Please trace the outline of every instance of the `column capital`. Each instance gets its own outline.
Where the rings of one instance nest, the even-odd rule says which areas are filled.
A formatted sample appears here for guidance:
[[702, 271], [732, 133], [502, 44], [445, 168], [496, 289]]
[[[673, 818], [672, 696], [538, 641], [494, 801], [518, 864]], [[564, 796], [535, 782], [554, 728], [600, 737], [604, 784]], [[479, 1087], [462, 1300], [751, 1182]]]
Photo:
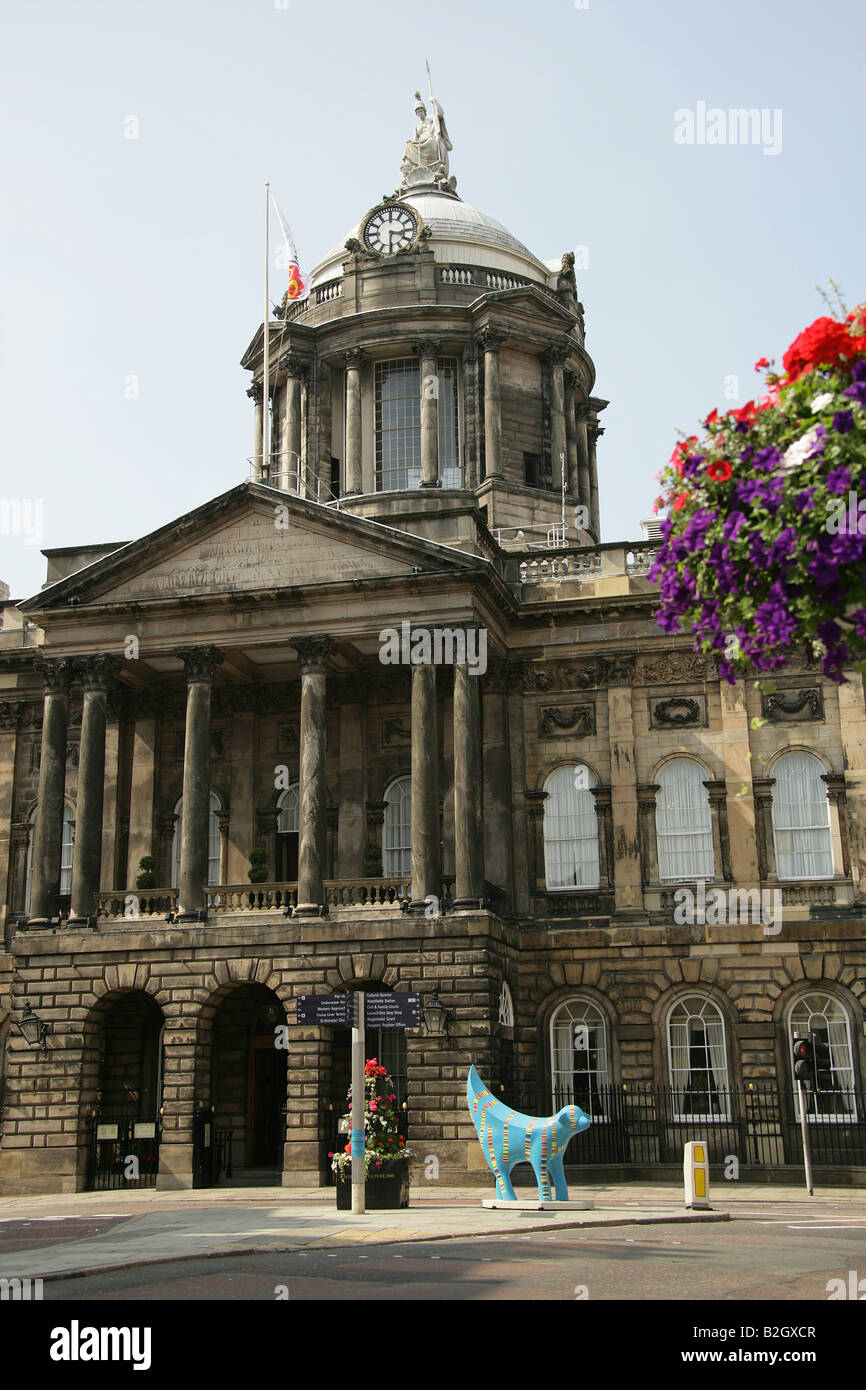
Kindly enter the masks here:
[[438, 339], [430, 338], [426, 338], [417, 341], [414, 345], [414, 351], [422, 360], [425, 358], [437, 358], [439, 353], [440, 343]]
[[285, 371], [288, 376], [302, 380], [306, 375], [310, 365], [308, 360], [297, 352], [291, 350], [284, 353], [279, 359], [278, 368]]
[[707, 790], [710, 803], [718, 803], [722, 802], [726, 799], [727, 791], [727, 782], [723, 779], [706, 779], [703, 784]]
[[191, 646], [176, 649], [174, 655], [184, 663], [186, 674], [187, 683], [202, 682], [208, 683], [212, 681], [215, 670], [223, 661], [222, 652], [215, 646], [208, 645], [199, 647]]
[[107, 691], [116, 667], [113, 656], [105, 654], [96, 654], [77, 659], [73, 664], [73, 674], [81, 685], [84, 692], [91, 691]]
[[40, 675], [45, 693], [58, 694], [67, 694], [71, 672], [69, 661], [65, 659], [56, 659], [41, 657], [37, 657], [34, 663], [35, 668]]
[[560, 343], [552, 345], [541, 354], [542, 360], [552, 366], [557, 365], [563, 365], [571, 355], [571, 349], [570, 345]]
[[290, 642], [297, 652], [302, 673], [305, 674], [325, 671], [325, 659], [330, 649], [331, 643], [330, 637], [325, 635], [291, 638]]
[[342, 356], [349, 370], [358, 369], [364, 359], [364, 351], [360, 348], [352, 348], [343, 351], [340, 355]]
[[526, 789], [524, 793], [527, 808], [527, 812], [530, 820], [542, 820], [544, 813], [544, 805], [549, 793], [543, 790], [530, 790]]
[[486, 354], [498, 354], [500, 348], [506, 340], [508, 335], [490, 327], [484, 327], [476, 336], [476, 343], [479, 350]]
[[257, 405], [261, 405], [263, 398], [263, 384], [260, 382], [253, 382], [248, 388], [246, 393], [251, 400]]
[[577, 373], [570, 369], [564, 370], [563, 378], [566, 392], [570, 394], [575, 392], [578, 384], [578, 378]]
[[825, 783], [827, 787], [828, 799], [831, 804], [838, 805], [843, 800], [846, 790], [846, 784], [844, 774], [838, 774], [830, 773], [828, 774], [821, 774], [821, 778]]
[[655, 807], [657, 794], [660, 789], [659, 784], [644, 784], [636, 787], [638, 807], [647, 808]]
[[772, 803], [772, 789], [775, 784], [775, 778], [753, 778], [752, 783], [753, 793], [756, 805], [760, 806], [769, 807]]

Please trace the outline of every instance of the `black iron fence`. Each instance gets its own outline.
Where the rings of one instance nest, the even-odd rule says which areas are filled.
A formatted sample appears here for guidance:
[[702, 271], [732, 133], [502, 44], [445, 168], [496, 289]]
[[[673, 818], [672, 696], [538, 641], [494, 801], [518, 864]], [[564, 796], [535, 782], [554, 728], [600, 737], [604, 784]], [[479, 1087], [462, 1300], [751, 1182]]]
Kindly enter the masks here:
[[215, 1127], [212, 1106], [201, 1105], [195, 1113], [193, 1128], [193, 1183], [196, 1188], [216, 1186], [223, 1175], [228, 1178], [232, 1178], [232, 1142], [233, 1132], [231, 1128]]
[[102, 1115], [93, 1117], [91, 1122], [86, 1189], [91, 1191], [154, 1187], [159, 1167], [160, 1123], [159, 1116]]
[[[685, 1143], [700, 1140], [707, 1142], [711, 1164], [723, 1164], [733, 1156], [742, 1167], [772, 1168], [787, 1165], [802, 1166], [801, 1127], [793, 1093], [785, 1094], [771, 1083], [765, 1086], [689, 1091], [651, 1085], [593, 1085], [590, 1093], [581, 1095], [565, 1090], [555, 1092], [554, 1110], [575, 1102], [592, 1117], [590, 1128], [571, 1140], [565, 1158], [567, 1166], [680, 1164]], [[866, 1166], [866, 1097], [861, 1090], [836, 1090], [807, 1093], [808, 1128], [813, 1165], [833, 1167]]]

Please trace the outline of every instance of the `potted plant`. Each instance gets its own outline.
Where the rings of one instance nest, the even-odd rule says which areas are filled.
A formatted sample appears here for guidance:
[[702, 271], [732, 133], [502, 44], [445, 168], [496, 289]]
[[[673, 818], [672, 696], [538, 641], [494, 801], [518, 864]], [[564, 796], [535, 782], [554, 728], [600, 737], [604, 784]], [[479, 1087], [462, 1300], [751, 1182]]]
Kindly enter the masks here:
[[251, 883], [263, 882], [267, 880], [268, 874], [267, 862], [268, 858], [266, 848], [256, 847], [249, 852], [249, 862], [251, 867], [248, 871], [248, 877]]
[[[410, 1159], [412, 1152], [399, 1128], [399, 1120], [392, 1080], [386, 1069], [374, 1057], [365, 1063], [365, 1206], [371, 1210], [397, 1209], [409, 1205]], [[329, 1154], [332, 1169], [336, 1176], [337, 1210], [351, 1210], [351, 1142], [343, 1150]], [[351, 1108], [344, 1120], [344, 1126], [351, 1123]], [[351, 1088], [347, 1098], [351, 1106]]]
[[155, 887], [155, 861], [152, 856], [146, 855], [141, 858], [138, 866], [140, 871], [136, 879], [136, 888], [141, 889], [147, 889]]
[[704, 436], [693, 435], [679, 442], [662, 477], [663, 493], [655, 505], [669, 510], [661, 525], [662, 543], [649, 577], [660, 582], [661, 605], [656, 617], [665, 632], [691, 631], [696, 649], [717, 655], [720, 674], [730, 682], [750, 671], [772, 672], [786, 665], [796, 647], [805, 645], [810, 660], [821, 662], [825, 675], [837, 682], [844, 681], [843, 668], [866, 671], [866, 504], [861, 500], [866, 482], [866, 304], [848, 313], [840, 300], [839, 318], [821, 317], [801, 333], [784, 354], [781, 374], [763, 357], [755, 368], [766, 373], [767, 395], [723, 414], [714, 409], [704, 422]]

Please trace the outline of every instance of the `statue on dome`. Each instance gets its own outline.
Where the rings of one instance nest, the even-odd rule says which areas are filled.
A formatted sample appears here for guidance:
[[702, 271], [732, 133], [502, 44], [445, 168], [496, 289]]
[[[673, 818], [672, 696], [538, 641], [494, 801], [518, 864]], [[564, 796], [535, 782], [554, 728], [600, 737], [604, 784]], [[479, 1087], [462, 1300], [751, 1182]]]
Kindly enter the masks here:
[[448, 152], [453, 148], [446, 129], [443, 110], [437, 100], [431, 98], [431, 112], [430, 116], [420, 94], [416, 90], [414, 111], [417, 119], [412, 138], [405, 144], [401, 164], [401, 189], [408, 189], [423, 186], [433, 186], [454, 191], [457, 179], [449, 178]]

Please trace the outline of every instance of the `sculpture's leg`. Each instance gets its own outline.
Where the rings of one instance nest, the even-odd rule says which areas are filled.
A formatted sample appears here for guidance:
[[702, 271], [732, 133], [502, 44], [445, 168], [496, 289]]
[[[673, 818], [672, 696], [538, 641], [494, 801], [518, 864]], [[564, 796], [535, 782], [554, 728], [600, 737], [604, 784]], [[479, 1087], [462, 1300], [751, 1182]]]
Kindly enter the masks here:
[[555, 1199], [559, 1201], [565, 1201], [569, 1200], [567, 1183], [564, 1177], [563, 1165], [564, 1157], [564, 1153], [557, 1156], [549, 1165], [549, 1170], [554, 1182]]
[[516, 1201], [516, 1195], [513, 1188], [510, 1175], [513, 1164], [506, 1165], [508, 1166], [503, 1165], [498, 1177], [498, 1195], [501, 1200]]

